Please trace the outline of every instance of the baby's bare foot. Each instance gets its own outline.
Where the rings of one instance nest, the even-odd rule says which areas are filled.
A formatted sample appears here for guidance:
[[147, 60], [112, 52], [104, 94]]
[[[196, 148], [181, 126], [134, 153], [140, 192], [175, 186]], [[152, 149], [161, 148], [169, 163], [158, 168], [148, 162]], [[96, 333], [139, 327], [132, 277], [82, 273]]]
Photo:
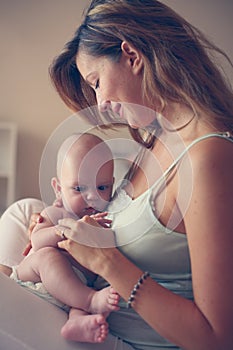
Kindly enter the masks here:
[[91, 315], [87, 314], [88, 315], [77, 315], [77, 317], [73, 317], [67, 321], [67, 323], [62, 327], [61, 334], [65, 339], [74, 341], [85, 342], [96, 343], [100, 343], [105, 341], [108, 334], [108, 325], [104, 316], [99, 314], [95, 315]]
[[119, 294], [110, 286], [103, 289], [99, 291], [94, 291], [94, 292], [91, 299], [89, 311], [91, 313], [102, 313], [119, 310], [119, 306], [118, 305], [120, 298]]

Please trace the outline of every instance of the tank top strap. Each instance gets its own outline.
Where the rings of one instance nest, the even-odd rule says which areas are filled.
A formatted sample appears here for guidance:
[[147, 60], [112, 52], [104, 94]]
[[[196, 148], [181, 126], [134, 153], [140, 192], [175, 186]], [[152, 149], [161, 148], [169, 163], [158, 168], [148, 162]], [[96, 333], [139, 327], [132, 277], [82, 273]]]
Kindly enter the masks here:
[[164, 180], [173, 170], [179, 162], [193, 146], [202, 141], [212, 137], [217, 137], [225, 139], [227, 139], [232, 142], [233, 142], [233, 138], [231, 134], [228, 132], [224, 132], [226, 133], [210, 133], [202, 136], [196, 139], [189, 144], [174, 161], [165, 171], [162, 175], [150, 188], [152, 190], [157, 186], [164, 181]]

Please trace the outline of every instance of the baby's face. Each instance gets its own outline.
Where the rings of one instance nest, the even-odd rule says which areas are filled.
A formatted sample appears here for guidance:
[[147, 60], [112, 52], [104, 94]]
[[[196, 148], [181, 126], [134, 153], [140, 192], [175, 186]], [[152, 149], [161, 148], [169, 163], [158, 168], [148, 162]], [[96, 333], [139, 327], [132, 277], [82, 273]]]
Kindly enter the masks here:
[[106, 157], [106, 155], [101, 150], [97, 152], [92, 150], [87, 153], [80, 152], [74, 157], [72, 156], [67, 158], [62, 167], [61, 177], [60, 181], [63, 204], [66, 210], [75, 214], [80, 218], [86, 215], [91, 215], [105, 210], [109, 202], [111, 197], [114, 179], [113, 176], [113, 160]]

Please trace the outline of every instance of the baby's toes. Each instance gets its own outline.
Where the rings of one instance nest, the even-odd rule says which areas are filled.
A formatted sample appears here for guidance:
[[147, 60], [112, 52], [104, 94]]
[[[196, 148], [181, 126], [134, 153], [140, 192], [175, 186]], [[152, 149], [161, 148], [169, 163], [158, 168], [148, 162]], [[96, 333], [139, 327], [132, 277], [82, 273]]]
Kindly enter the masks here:
[[105, 341], [108, 335], [108, 324], [102, 324], [100, 327], [98, 336], [97, 337], [96, 342], [100, 343]]
[[118, 304], [120, 299], [120, 298], [119, 294], [110, 294], [108, 297], [108, 302], [111, 306], [112, 310], [118, 310], [119, 308]]

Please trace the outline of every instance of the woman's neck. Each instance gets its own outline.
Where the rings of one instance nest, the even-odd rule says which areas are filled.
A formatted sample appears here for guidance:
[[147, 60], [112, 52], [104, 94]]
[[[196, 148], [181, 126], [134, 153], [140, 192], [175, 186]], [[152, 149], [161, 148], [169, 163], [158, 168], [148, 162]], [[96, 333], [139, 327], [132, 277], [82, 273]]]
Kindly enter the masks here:
[[172, 133], [174, 133], [183, 139], [183, 143], [188, 143], [199, 137], [209, 133], [214, 132], [226, 131], [221, 125], [217, 125], [216, 121], [211, 122], [207, 115], [202, 112], [194, 112], [190, 107], [177, 103], [169, 103], [165, 108], [160, 118], [160, 123], [165, 137], [171, 137]]

